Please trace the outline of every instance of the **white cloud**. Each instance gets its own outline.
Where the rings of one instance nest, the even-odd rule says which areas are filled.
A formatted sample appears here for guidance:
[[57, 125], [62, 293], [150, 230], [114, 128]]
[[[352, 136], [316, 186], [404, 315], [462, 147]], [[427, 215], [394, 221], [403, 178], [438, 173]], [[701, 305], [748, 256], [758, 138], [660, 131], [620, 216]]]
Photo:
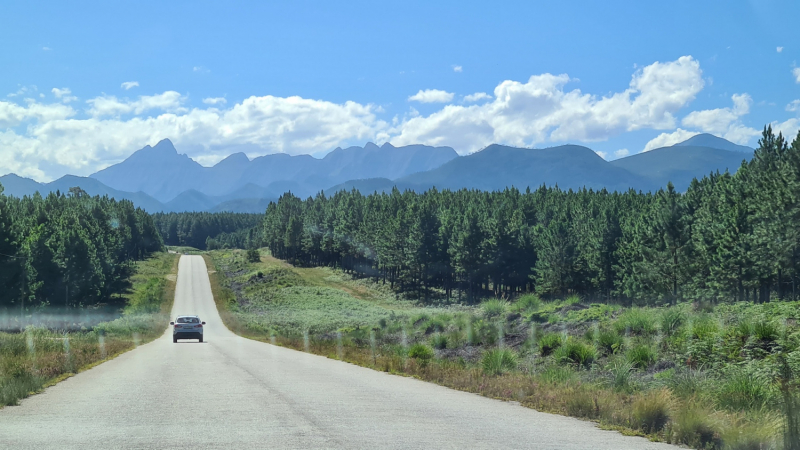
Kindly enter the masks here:
[[797, 83], [800, 83], [800, 67], [795, 67], [792, 72], [794, 76]]
[[128, 82], [123, 82], [120, 87], [126, 90], [129, 90], [134, 87], [138, 87], [139, 85], [140, 84], [136, 81], [126, 81]]
[[408, 98], [409, 101], [415, 101], [425, 103], [444, 103], [452, 101], [454, 94], [442, 90], [432, 89], [427, 90], [421, 90], [416, 94]]
[[[140, 97], [134, 100], [103, 96], [90, 100], [87, 118], [75, 118], [77, 112], [69, 106], [59, 103], [45, 105], [33, 102], [25, 105], [0, 100], [0, 173], [12, 172], [44, 181], [55, 178], [67, 173], [86, 175], [123, 159], [136, 149], [169, 137], [180, 150], [201, 161], [215, 161], [228, 154], [231, 148], [246, 148], [250, 157], [273, 153], [306, 154], [352, 142], [384, 142], [388, 139], [386, 122], [375, 118], [376, 107], [353, 102], [337, 103], [293, 97], [254, 96], [229, 107], [187, 108], [183, 105], [184, 97], [172, 90], [161, 94]], [[119, 114], [137, 114], [133, 117], [121, 119]]]
[[800, 111], [800, 99], [795, 99], [797, 100], [794, 100], [788, 104], [787, 105], [785, 109], [788, 111], [793, 112]]
[[459, 65], [454, 65], [453, 68], [454, 72], [460, 73], [463, 72], [463, 67]]
[[52, 49], [46, 46], [45, 46], [41, 48], [43, 49], [41, 50], [46, 51], [51, 51]]
[[784, 47], [780, 46], [779, 45], [776, 49], [778, 53], [781, 53], [783, 51]]
[[627, 148], [623, 148], [623, 149], [616, 150], [614, 153], [615, 157], [620, 158], [621, 158], [625, 157], [629, 155], [629, 151]]
[[643, 151], [646, 152], [658, 148], [667, 147], [684, 141], [696, 135], [700, 134], [699, 132], [686, 130], [680, 128], [670, 133], [662, 133], [647, 143]]
[[220, 97], [217, 97], [213, 98], [206, 98], [201, 101], [206, 104], [213, 105], [222, 104], [226, 104], [227, 102], [226, 98]]
[[203, 66], [194, 66], [193, 68], [193, 72], [205, 73], [209, 73], [211, 71]]
[[595, 151], [595, 153], [599, 156], [604, 159], [607, 159], [608, 153], [603, 151]]
[[[64, 103], [68, 103], [74, 101], [78, 99], [76, 96], [72, 96], [70, 88], [53, 88], [51, 91], [57, 99], [60, 99]], [[44, 97], [41, 94], [40, 97]]]
[[186, 109], [181, 106], [185, 99], [177, 91], [166, 91], [165, 93], [149, 96], [140, 96], [137, 100], [131, 101], [127, 99], [120, 100], [113, 96], [102, 96], [86, 101], [92, 106], [87, 112], [91, 115], [96, 117], [107, 116], [118, 116], [122, 114], [141, 114], [146, 111], [153, 110], [160, 110], [170, 112], [186, 112]]
[[490, 99], [493, 97], [492, 96], [486, 93], [482, 92], [478, 92], [473, 94], [467, 95], [464, 97], [464, 101], [467, 102], [474, 102], [486, 99]]
[[780, 133], [791, 142], [795, 138], [800, 130], [800, 118], [791, 118], [783, 122], [773, 121], [771, 124], [773, 131], [776, 135]]
[[735, 94], [732, 96], [733, 108], [721, 108], [710, 110], [696, 111], [689, 114], [682, 120], [682, 125], [693, 128], [722, 137], [730, 141], [741, 144], [747, 144], [750, 139], [759, 134], [758, 130], [743, 125], [740, 118], [749, 113], [749, 109], [753, 99], [747, 94]]
[[693, 100], [704, 84], [699, 63], [688, 55], [675, 61], [651, 64], [636, 71], [632, 77], [629, 89], [603, 98], [583, 93], [579, 90], [565, 91], [564, 86], [572, 79], [566, 74], [558, 75], [546, 74], [533, 76], [526, 82], [504, 81], [495, 88], [493, 101], [480, 105], [461, 106], [449, 105], [426, 117], [420, 116], [405, 120], [393, 130], [392, 144], [399, 145], [417, 143], [452, 146], [462, 154], [477, 150], [493, 143], [502, 143], [524, 147], [530, 147], [545, 141], [594, 141], [603, 140], [623, 132], [646, 128], [659, 129], [673, 129], [676, 121], [673, 114]]

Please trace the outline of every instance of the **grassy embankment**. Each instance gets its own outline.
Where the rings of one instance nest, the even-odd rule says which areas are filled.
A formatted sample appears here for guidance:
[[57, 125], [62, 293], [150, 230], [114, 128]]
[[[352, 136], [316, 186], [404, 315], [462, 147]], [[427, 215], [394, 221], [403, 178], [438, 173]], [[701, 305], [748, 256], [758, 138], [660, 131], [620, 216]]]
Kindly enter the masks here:
[[37, 327], [29, 326], [21, 333], [0, 333], [0, 407], [17, 404], [19, 400], [74, 374], [91, 367], [162, 335], [167, 326], [173, 302], [177, 270], [178, 254], [157, 253], [148, 260], [137, 262], [129, 291], [122, 294], [126, 305], [119, 318], [112, 321], [100, 323], [89, 329], [65, 332], [47, 328], [46, 324]]
[[[695, 447], [741, 449], [796, 448], [798, 418], [787, 419], [787, 410], [796, 409], [797, 379], [790, 374], [800, 372], [800, 330], [797, 325], [798, 303], [694, 305], [654, 308], [624, 308], [616, 305], [584, 304], [577, 297], [545, 302], [529, 294], [512, 303], [494, 299], [475, 306], [422, 307], [411, 301], [399, 300], [384, 287], [364, 280], [353, 280], [328, 268], [297, 268], [263, 255], [260, 263], [247, 263], [243, 251], [218, 251], [206, 256], [208, 264], [222, 275], [212, 277], [212, 288], [225, 324], [239, 334], [389, 372], [414, 376], [450, 387], [502, 399], [515, 400], [530, 408], [594, 420], [626, 433], [646, 435], [652, 439]], [[792, 423], [796, 432], [784, 432]]]

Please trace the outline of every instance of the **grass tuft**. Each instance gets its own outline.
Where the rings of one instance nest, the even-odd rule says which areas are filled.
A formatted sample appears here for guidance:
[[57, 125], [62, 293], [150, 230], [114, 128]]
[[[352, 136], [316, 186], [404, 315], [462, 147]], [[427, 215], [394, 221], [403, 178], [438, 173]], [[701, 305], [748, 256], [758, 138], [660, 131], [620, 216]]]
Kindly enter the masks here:
[[499, 375], [514, 371], [518, 368], [518, 356], [514, 351], [506, 348], [499, 348], [497, 349], [492, 349], [485, 352], [482, 358], [481, 363], [484, 374], [489, 375]]

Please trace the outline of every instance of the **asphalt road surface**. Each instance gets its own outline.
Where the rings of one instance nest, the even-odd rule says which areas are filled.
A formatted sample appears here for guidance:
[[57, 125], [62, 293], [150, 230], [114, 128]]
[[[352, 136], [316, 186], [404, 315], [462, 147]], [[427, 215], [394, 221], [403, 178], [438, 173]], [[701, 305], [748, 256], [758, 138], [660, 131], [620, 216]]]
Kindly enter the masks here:
[[0, 448], [26, 449], [199, 448], [416, 448], [657, 449], [677, 448], [600, 429], [590, 422], [539, 412], [510, 403], [461, 392], [410, 378], [395, 376], [322, 357], [240, 338], [224, 327], [213, 302], [205, 261], [199, 256], [181, 256], [173, 314], [198, 314], [206, 323], [204, 344], [189, 341], [173, 344], [170, 329], [164, 336], [22, 401], [21, 405], [0, 410]]

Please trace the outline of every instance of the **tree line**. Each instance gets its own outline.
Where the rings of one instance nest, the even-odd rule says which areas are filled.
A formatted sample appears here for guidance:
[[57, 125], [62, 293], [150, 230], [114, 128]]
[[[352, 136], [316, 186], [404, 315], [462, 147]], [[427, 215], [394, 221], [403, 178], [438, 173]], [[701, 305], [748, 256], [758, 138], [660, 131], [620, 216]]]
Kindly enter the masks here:
[[67, 194], [56, 192], [43, 197], [39, 193], [21, 198], [2, 195], [3, 189], [0, 184], [0, 308], [18, 307], [22, 308], [51, 306], [62, 307], [75, 307], [109, 301], [112, 295], [126, 289], [133, 262], [163, 248], [162, 240], [151, 217], [128, 200], [116, 201], [107, 197], [91, 197], [79, 188], [71, 188]]
[[216, 213], [200, 212], [189, 212], [173, 213], [159, 213], [153, 214], [153, 219], [165, 243], [172, 246], [187, 246], [205, 250], [211, 250], [221, 248], [252, 248], [260, 245], [260, 231], [259, 226], [263, 218], [262, 214], [233, 213], [227, 212]]
[[547, 298], [574, 294], [595, 301], [618, 301], [647, 304], [695, 300], [711, 301], [742, 300], [764, 302], [774, 298], [797, 298], [797, 284], [800, 265], [800, 132], [791, 144], [766, 126], [752, 160], [744, 162], [735, 174], [717, 172], [692, 182], [686, 193], [678, 193], [671, 184], [655, 193], [578, 190], [563, 191], [552, 186], [522, 192], [512, 187], [501, 192], [430, 190], [421, 194], [410, 191], [363, 195], [356, 190], [302, 200], [288, 193], [268, 207], [262, 224], [264, 242], [275, 256], [300, 264], [339, 267], [358, 276], [371, 277], [404, 291], [414, 291], [422, 298], [436, 296], [477, 298], [485, 295], [510, 296], [529, 290]]

